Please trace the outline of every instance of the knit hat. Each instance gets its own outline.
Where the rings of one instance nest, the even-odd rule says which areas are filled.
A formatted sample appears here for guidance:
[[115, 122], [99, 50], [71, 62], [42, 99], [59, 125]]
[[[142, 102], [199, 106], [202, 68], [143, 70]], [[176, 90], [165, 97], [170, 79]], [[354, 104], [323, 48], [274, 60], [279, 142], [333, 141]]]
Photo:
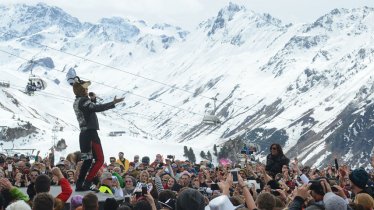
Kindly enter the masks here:
[[354, 203], [359, 204], [365, 207], [365, 209], [373, 209], [374, 207], [374, 200], [369, 194], [365, 193], [361, 193], [357, 194], [355, 198]]
[[323, 199], [324, 205], [325, 203], [325, 209], [328, 210], [347, 210], [347, 205], [346, 201], [342, 198], [338, 196], [331, 192], [327, 192], [329, 193], [326, 193]]
[[204, 210], [205, 206], [204, 196], [198, 191], [194, 189], [189, 188], [182, 191], [178, 196], [176, 204], [176, 209], [179, 210]]
[[209, 202], [209, 206], [211, 210], [235, 210], [236, 208], [231, 202], [228, 197], [229, 196], [223, 195], [220, 196], [215, 198]]
[[70, 204], [70, 210], [74, 210], [78, 207], [82, 205], [82, 201], [83, 197], [82, 195], [75, 195], [71, 197]]
[[91, 86], [91, 82], [90, 81], [86, 81], [80, 80], [78, 77], [78, 80], [74, 82], [73, 87], [73, 91], [76, 96], [85, 96], [85, 89], [87, 89], [90, 84]]
[[147, 164], [151, 163], [150, 162], [150, 158], [148, 156], [144, 156], [143, 158], [142, 156], [142, 161], [140, 162]]
[[361, 189], [364, 189], [367, 184], [369, 179], [369, 175], [368, 174], [363, 168], [358, 168], [360, 169], [355, 169], [349, 176], [350, 181], [355, 185]]

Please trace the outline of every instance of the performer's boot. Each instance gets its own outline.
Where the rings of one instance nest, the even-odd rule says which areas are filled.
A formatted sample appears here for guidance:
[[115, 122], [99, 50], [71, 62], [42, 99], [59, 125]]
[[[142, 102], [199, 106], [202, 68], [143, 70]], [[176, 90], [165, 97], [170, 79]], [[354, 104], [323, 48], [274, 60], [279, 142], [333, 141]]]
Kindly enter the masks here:
[[79, 178], [76, 183], [76, 186], [75, 191], [78, 191], [76, 192], [81, 191], [88, 191], [84, 189], [83, 186], [84, 183], [83, 180], [79, 180]]

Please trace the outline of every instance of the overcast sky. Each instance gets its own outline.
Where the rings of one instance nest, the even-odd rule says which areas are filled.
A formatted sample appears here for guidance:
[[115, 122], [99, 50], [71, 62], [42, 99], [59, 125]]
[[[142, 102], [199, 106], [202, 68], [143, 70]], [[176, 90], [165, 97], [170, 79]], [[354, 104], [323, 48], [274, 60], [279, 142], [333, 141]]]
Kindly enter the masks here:
[[[23, 3], [34, 4], [38, 2], [42, 2], [60, 7], [70, 14], [78, 18], [82, 21], [95, 22], [101, 18], [114, 16], [129, 17], [133, 19], [141, 19], [151, 23], [170, 23], [190, 30], [196, 27], [199, 23], [208, 18], [216, 15], [220, 9], [229, 4], [230, 0], [38, 0], [1, 0], [0, 3], [5, 4]], [[365, 6], [374, 7], [374, 0], [232, 0], [230, 1], [242, 5], [249, 9], [261, 13], [268, 13], [286, 23], [301, 23], [312, 22], [319, 17], [335, 8], [352, 8]]]

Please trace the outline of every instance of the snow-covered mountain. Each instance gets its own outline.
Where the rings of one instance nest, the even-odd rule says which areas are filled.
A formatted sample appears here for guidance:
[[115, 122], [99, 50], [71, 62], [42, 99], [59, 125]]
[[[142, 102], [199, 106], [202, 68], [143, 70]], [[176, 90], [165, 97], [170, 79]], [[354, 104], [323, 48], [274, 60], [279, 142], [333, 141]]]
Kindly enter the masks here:
[[[58, 8], [43, 4], [29, 5], [0, 6], [0, 57], [1, 81], [10, 83], [10, 87], [0, 87], [0, 126], [4, 126], [1, 138], [6, 141], [4, 147], [38, 147], [44, 150], [51, 146], [52, 128], [57, 124], [63, 128], [57, 135], [65, 139], [70, 151], [78, 149], [77, 137], [79, 132], [72, 107], [74, 96], [66, 77], [75, 71], [80, 77], [93, 81], [92, 90], [108, 102], [116, 95], [126, 96], [125, 103], [113, 110], [100, 114], [101, 134], [106, 154], [114, 155], [121, 150], [126, 152], [129, 158], [136, 153], [141, 154], [172, 153], [182, 158], [183, 145], [192, 146], [195, 151], [212, 150], [214, 144], [221, 145], [233, 138], [261, 145], [261, 158], [266, 154], [271, 143], [280, 143], [289, 157], [298, 157], [303, 163], [319, 166], [327, 164], [335, 154], [353, 166], [368, 165], [373, 146], [373, 67], [372, 60], [374, 55], [373, 34], [374, 9], [365, 7], [350, 10], [336, 9], [309, 24], [286, 24], [268, 14], [258, 14], [242, 6], [230, 3], [227, 7], [221, 9], [216, 16], [202, 22], [192, 32], [164, 23], [151, 26], [142, 20], [131, 20], [114, 17], [101, 19], [98, 23], [83, 23]], [[30, 71], [48, 83], [46, 89], [29, 96], [23, 92], [29, 78]], [[223, 123], [219, 125], [207, 125], [202, 123], [203, 116], [213, 110], [213, 97], [217, 98], [215, 113]], [[121, 137], [107, 136], [112, 131], [125, 131]]]

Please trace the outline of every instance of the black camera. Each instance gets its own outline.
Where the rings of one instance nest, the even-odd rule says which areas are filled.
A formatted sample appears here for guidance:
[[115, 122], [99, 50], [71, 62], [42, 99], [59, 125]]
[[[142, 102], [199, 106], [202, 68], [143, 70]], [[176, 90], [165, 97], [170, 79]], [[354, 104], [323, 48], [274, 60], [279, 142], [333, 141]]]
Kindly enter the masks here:
[[219, 185], [215, 183], [212, 183], [211, 185], [211, 189], [212, 191], [216, 190], [220, 190]]
[[138, 191], [134, 192], [134, 193], [137, 199], [138, 198], [142, 196], [142, 192]]
[[273, 194], [275, 196], [280, 196], [280, 194], [277, 190], [271, 189], [271, 194]]
[[176, 157], [173, 155], [167, 155], [167, 159], [174, 159]]
[[147, 194], [148, 188], [147, 190], [147, 185], [143, 185], [141, 189], [142, 189], [141, 194], [143, 196]]
[[130, 203], [130, 197], [129, 196], [125, 196], [124, 199], [124, 200], [126, 203]]

